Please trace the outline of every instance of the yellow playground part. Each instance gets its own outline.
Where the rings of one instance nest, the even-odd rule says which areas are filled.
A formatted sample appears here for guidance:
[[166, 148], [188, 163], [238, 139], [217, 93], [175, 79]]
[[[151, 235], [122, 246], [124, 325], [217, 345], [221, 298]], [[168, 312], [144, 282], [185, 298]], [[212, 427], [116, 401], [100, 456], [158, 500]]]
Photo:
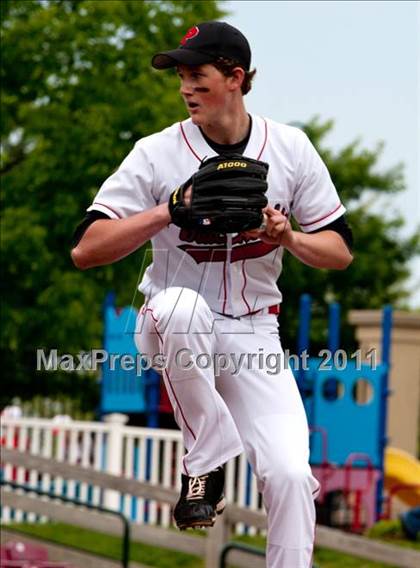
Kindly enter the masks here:
[[420, 506], [420, 461], [407, 452], [396, 448], [387, 447], [385, 454], [385, 486], [387, 490], [398, 485], [414, 485], [418, 486], [410, 489], [402, 489], [395, 494], [398, 498], [411, 507], [416, 507]]

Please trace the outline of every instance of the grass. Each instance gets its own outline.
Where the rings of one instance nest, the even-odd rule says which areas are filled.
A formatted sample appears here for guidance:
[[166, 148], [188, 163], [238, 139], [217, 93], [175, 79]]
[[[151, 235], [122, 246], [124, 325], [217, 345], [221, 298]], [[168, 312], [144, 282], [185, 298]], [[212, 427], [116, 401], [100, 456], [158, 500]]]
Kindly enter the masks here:
[[[61, 523], [52, 523], [36, 524], [23, 523], [10, 525], [10, 528], [31, 536], [35, 536], [52, 542], [76, 548], [83, 551], [119, 561], [121, 560], [122, 546], [122, 539], [118, 537]], [[130, 560], [150, 566], [162, 568], [204, 568], [204, 563], [198, 557], [180, 552], [176, 552], [168, 549], [159, 548], [145, 544], [131, 541], [130, 546]]]
[[415, 549], [420, 551], [420, 533], [416, 541], [408, 540], [405, 535], [402, 529], [401, 522], [398, 520], [390, 520], [388, 521], [380, 521], [368, 530], [366, 534], [369, 538], [378, 539], [392, 544]]
[[[365, 560], [361, 558], [324, 548], [315, 547], [314, 562], [319, 568], [401, 568], [397, 566], [393, 567], [387, 564]], [[249, 545], [251, 545], [264, 548], [266, 540], [261, 537], [255, 537], [241, 536], [234, 539]]]
[[[112, 559], [121, 560], [121, 538], [61, 523], [30, 524], [26, 523], [10, 524], [10, 528], [26, 534], [40, 538]], [[130, 560], [158, 568], [204, 568], [204, 560], [196, 556], [132, 541], [130, 548]], [[314, 561], [319, 568], [393, 568], [382, 563], [369, 561], [332, 550], [316, 547]], [[414, 548], [420, 549], [420, 543], [404, 540], [398, 520], [379, 523], [368, 532], [370, 537]], [[257, 536], [238, 536], [233, 540], [261, 548], [265, 548], [265, 538]]]

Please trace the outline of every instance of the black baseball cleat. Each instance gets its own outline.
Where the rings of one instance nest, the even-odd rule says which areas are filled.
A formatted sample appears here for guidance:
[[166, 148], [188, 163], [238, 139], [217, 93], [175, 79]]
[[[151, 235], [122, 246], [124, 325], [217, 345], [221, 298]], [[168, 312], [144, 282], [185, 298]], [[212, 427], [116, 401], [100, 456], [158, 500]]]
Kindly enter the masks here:
[[182, 486], [180, 498], [174, 509], [174, 518], [177, 526], [181, 531], [190, 528], [211, 527], [215, 524], [216, 514], [222, 514], [226, 504], [223, 492], [224, 488], [224, 470], [221, 466], [207, 474], [199, 476], [189, 476], [182, 474]]

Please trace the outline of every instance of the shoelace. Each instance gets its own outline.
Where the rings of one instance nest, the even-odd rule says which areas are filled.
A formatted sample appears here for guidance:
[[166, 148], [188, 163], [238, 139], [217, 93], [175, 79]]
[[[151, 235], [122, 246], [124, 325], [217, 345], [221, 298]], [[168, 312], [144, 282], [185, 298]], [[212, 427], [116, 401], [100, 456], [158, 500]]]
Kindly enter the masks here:
[[198, 498], [203, 498], [205, 494], [206, 485], [206, 481], [209, 475], [204, 475], [197, 477], [191, 477], [189, 480], [189, 484], [188, 493], [185, 500], [190, 500]]

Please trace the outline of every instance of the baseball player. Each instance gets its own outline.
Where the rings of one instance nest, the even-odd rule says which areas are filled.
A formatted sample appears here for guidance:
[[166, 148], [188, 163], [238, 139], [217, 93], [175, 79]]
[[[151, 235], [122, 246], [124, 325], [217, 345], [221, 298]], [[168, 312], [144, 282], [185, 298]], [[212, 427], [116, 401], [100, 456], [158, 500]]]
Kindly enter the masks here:
[[[345, 209], [321, 159], [303, 131], [247, 112], [243, 103], [255, 73], [250, 67], [251, 53], [248, 42], [240, 31], [224, 22], [212, 21], [195, 25], [183, 37], [178, 48], [155, 55], [151, 63], [155, 69], [176, 68], [180, 82], [180, 92], [190, 118], [138, 141], [115, 173], [104, 182], [75, 233], [72, 257], [76, 267], [83, 269], [119, 261], [151, 239], [154, 257], [139, 287], [146, 299], [137, 320], [136, 341], [141, 354], [161, 355], [163, 377], [187, 451], [183, 459], [182, 490], [173, 514], [179, 528], [211, 526], [223, 507], [224, 463], [244, 451], [255, 473], [268, 515], [267, 564], [270, 568], [307, 568], [311, 565], [315, 519], [314, 500], [320, 488], [309, 467], [308, 427], [305, 412], [292, 372], [286, 365], [272, 366], [283, 353], [277, 329], [282, 296], [276, 284], [281, 271], [284, 249], [314, 268], [344, 269], [351, 263], [351, 232], [344, 218]], [[237, 225], [239, 216], [231, 184], [239, 173], [249, 172], [255, 166], [266, 205], [257, 211], [258, 224]], [[196, 193], [204, 204], [206, 194], [211, 195], [212, 213], [196, 215]], [[241, 181], [244, 197], [253, 184], [251, 176]], [[301, 230], [293, 230], [289, 221], [292, 214]], [[217, 225], [215, 202], [223, 220]]]

